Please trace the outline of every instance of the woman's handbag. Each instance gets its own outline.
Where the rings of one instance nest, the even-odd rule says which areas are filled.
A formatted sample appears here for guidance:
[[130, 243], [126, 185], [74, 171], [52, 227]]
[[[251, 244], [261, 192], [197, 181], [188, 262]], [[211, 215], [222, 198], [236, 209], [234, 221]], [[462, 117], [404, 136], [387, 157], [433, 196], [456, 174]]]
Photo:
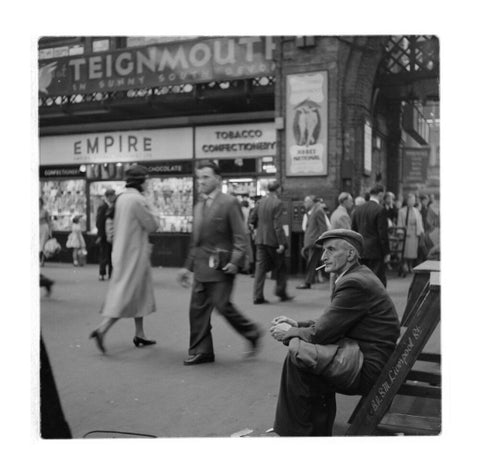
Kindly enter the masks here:
[[46, 258], [50, 258], [60, 252], [61, 248], [61, 246], [58, 241], [54, 238], [49, 238], [46, 242], [43, 249], [43, 254], [44, 254]]

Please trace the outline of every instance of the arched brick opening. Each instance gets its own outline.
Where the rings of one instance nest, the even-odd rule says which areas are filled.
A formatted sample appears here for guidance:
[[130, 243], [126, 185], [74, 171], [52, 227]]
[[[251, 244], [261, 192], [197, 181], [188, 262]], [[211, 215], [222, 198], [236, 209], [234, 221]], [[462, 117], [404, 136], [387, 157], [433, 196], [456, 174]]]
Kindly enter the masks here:
[[369, 37], [352, 37], [343, 41], [349, 42], [349, 53], [345, 55], [341, 98], [342, 102], [342, 142], [343, 146], [340, 175], [341, 179], [340, 188], [348, 189], [355, 195], [362, 193], [375, 181], [376, 174], [382, 165], [373, 159], [371, 176], [365, 176], [363, 172], [364, 148], [364, 124], [367, 119], [373, 126], [374, 122], [373, 110], [374, 104], [374, 84], [378, 67], [383, 58], [385, 45], [389, 37], [381, 36], [373, 36]]

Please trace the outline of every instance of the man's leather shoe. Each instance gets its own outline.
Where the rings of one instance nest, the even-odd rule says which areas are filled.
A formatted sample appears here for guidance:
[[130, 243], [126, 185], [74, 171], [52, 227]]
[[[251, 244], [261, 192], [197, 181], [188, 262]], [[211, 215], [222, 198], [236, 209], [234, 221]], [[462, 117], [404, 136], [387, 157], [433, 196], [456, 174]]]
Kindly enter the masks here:
[[247, 357], [252, 357], [256, 355], [259, 351], [261, 344], [261, 339], [264, 335], [264, 331], [260, 329], [259, 329], [256, 337], [248, 340], [249, 342], [249, 351], [247, 351]]
[[183, 363], [187, 366], [192, 365], [196, 365], [198, 364], [214, 362], [214, 354], [212, 353], [198, 353], [196, 354], [190, 355], [185, 359]]
[[257, 305], [260, 304], [268, 304], [269, 302], [269, 301], [263, 298], [256, 298], [258, 299], [254, 299], [253, 304]]
[[303, 283], [305, 284], [302, 284], [296, 287], [298, 289], [310, 289], [311, 287], [311, 285], [307, 283]]

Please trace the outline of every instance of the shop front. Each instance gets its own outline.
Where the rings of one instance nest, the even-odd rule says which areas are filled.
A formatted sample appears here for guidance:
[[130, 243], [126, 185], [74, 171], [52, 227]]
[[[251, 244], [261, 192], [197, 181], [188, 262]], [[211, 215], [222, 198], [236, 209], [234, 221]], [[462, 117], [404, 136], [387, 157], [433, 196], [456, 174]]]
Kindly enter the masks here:
[[67, 237], [70, 232], [73, 217], [80, 216], [88, 251], [88, 263], [98, 262], [96, 215], [106, 189], [113, 189], [119, 194], [124, 188], [125, 170], [135, 163], [145, 166], [150, 174], [146, 184], [145, 197], [159, 224], [157, 231], [149, 236], [152, 244], [152, 265], [172, 267], [182, 265], [186, 256], [193, 222], [195, 160], [212, 159], [218, 162], [223, 176], [223, 191], [237, 196], [240, 201], [246, 201], [249, 208], [253, 207], [256, 197], [264, 195], [269, 181], [275, 179], [276, 167], [275, 159], [276, 135], [273, 122], [177, 128], [156, 130], [136, 130], [40, 137], [40, 194], [50, 215], [54, 234], [62, 246], [62, 251], [56, 258], [61, 261], [71, 262], [71, 251], [65, 247]]
[[153, 266], [180, 266], [185, 256], [192, 224], [193, 194], [192, 160], [193, 156], [193, 128], [179, 128], [160, 130], [143, 130], [41, 137], [40, 142], [40, 194], [51, 217], [53, 233], [64, 249], [57, 258], [62, 261], [71, 261], [70, 251], [64, 247], [70, 231], [73, 217], [80, 216], [88, 251], [88, 262], [95, 263], [98, 259], [98, 249], [95, 243], [97, 232], [95, 221], [98, 208], [107, 189], [113, 189], [118, 193], [124, 189], [124, 171], [135, 162], [146, 166], [150, 177], [147, 181], [145, 196], [149, 205], [155, 212], [159, 225], [158, 231], [150, 236], [153, 245], [152, 262]]

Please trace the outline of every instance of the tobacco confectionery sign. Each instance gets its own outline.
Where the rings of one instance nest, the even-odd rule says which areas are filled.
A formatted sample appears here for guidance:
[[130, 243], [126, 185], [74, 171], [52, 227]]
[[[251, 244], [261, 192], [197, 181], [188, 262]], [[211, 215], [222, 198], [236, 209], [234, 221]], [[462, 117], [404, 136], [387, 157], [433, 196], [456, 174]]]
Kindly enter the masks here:
[[40, 138], [40, 165], [79, 163], [109, 163], [131, 161], [182, 160], [193, 158], [193, 128], [186, 127], [173, 129], [120, 131], [59, 136], [48, 136]]
[[195, 132], [195, 157], [204, 159], [213, 158], [239, 158], [273, 156], [276, 152], [276, 133], [273, 122], [266, 123], [256, 123], [236, 125], [222, 125], [216, 126], [196, 127]]
[[286, 176], [327, 176], [328, 130], [328, 78], [326, 70], [312, 73], [296, 74], [287, 75], [286, 120]]
[[151, 45], [126, 49], [96, 53], [78, 57], [62, 57], [39, 61], [39, 95], [50, 96], [156, 87], [168, 85], [238, 79], [272, 74], [274, 70], [273, 53], [275, 45], [272, 37], [252, 37], [230, 37], [210, 38]]

